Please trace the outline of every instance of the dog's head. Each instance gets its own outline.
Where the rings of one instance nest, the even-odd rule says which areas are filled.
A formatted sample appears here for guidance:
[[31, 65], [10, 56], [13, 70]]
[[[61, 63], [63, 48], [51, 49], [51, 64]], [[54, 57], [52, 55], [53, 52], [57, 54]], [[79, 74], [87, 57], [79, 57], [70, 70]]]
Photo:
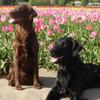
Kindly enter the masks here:
[[79, 44], [79, 42], [70, 37], [66, 38], [61, 38], [57, 40], [52, 44], [51, 48], [48, 49], [50, 49], [50, 53], [52, 58], [52, 62], [56, 63], [60, 63], [59, 62], [63, 60], [61, 59], [66, 59], [67, 60], [71, 58], [73, 58], [77, 56], [78, 56], [78, 55], [82, 48], [82, 46], [83, 45]]
[[17, 5], [14, 10], [13, 10], [9, 13], [12, 19], [14, 19], [13, 22], [14, 23], [16, 24], [21, 23], [28, 21], [33, 21], [33, 17], [36, 17], [37, 15], [36, 11], [29, 5], [24, 4], [22, 5]]

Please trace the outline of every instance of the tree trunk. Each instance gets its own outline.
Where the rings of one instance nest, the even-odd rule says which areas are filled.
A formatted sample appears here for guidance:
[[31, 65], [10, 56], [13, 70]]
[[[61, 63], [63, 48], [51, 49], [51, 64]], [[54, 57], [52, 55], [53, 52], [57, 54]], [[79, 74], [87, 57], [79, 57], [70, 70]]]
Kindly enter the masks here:
[[86, 6], [89, 2], [91, 0], [82, 0], [82, 6]]
[[56, 4], [56, 0], [51, 0], [50, 4], [53, 5], [55, 5]]

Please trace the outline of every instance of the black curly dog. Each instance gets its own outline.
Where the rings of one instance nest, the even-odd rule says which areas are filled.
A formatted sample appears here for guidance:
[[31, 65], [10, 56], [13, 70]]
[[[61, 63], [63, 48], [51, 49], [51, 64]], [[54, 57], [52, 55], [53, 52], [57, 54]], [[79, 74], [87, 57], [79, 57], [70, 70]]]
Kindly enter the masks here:
[[79, 53], [82, 49], [82, 45], [77, 41], [70, 37], [66, 38], [61, 38], [56, 41], [55, 42], [50, 49], [50, 51], [52, 59], [53, 62], [59, 65], [57, 73], [57, 76], [55, 84], [49, 93], [46, 99], [47, 100], [59, 100], [64, 97], [69, 97], [70, 99], [71, 100], [88, 100], [86, 99], [82, 99], [81, 96], [84, 90], [88, 89], [89, 88], [99, 88], [100, 86], [100, 67], [96, 65], [92, 64], [84, 64], [79, 55]]

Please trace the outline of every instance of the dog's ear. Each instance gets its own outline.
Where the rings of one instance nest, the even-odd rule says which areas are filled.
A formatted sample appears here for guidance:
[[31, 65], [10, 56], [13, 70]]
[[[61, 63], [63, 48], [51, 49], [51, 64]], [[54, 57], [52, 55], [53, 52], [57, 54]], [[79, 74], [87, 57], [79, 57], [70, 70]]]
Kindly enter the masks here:
[[33, 9], [32, 8], [29, 16], [29, 20], [31, 20], [35, 17], [37, 17], [37, 12]]
[[82, 49], [83, 47], [79, 42], [73, 39], [72, 40], [72, 53], [73, 57], [77, 56]]

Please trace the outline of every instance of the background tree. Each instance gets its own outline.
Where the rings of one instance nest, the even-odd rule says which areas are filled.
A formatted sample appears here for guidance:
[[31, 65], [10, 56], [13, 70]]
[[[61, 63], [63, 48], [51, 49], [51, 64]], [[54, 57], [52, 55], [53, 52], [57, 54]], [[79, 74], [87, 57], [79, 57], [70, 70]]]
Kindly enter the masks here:
[[1, 0], [1, 4], [4, 5], [8, 5], [9, 0]]
[[66, 5], [74, 5], [74, 2], [77, 0], [65, 0]]
[[52, 5], [56, 5], [56, 1], [58, 0], [50, 0], [50, 4]]
[[28, 2], [28, 0], [16, 0], [16, 2]]
[[29, 3], [32, 4], [33, 4], [33, 1], [35, 0], [29, 0]]
[[46, 6], [50, 5], [51, 0], [29, 0], [29, 3], [33, 5], [40, 5], [38, 6], [45, 5], [45, 6], [48, 5]]
[[81, 4], [82, 6], [86, 6], [90, 1], [91, 0], [81, 0]]
[[59, 0], [58, 5], [65, 5], [65, 0]]

